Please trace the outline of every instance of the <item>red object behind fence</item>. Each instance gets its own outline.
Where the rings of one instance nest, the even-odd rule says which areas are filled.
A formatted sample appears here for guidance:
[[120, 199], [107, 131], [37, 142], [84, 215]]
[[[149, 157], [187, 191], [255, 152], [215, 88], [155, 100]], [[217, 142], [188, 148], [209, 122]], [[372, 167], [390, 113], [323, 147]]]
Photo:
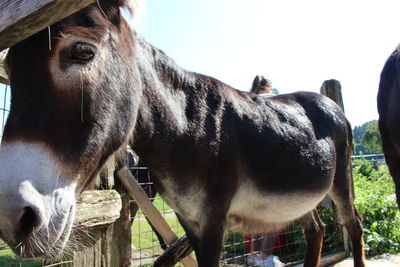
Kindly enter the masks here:
[[[274, 254], [278, 254], [281, 253], [281, 249], [285, 241], [285, 239], [284, 230], [280, 230], [278, 233], [274, 243], [273, 252]], [[245, 237], [245, 247], [246, 253], [251, 253], [253, 238], [252, 234], [246, 234]]]

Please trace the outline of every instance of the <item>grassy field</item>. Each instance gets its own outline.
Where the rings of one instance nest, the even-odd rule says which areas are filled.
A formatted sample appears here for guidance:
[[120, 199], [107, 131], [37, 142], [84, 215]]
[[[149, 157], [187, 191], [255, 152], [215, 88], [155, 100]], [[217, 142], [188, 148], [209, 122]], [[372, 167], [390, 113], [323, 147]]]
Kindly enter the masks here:
[[37, 267], [42, 266], [42, 265], [41, 261], [37, 260], [29, 260], [21, 259], [15, 256], [11, 250], [12, 249], [8, 249], [0, 251], [0, 266], [3, 267]]
[[[144, 249], [151, 248], [154, 246], [158, 247], [158, 240], [151, 227], [140, 210], [135, 217], [135, 219], [132, 225], [132, 245], [136, 248], [140, 248]], [[180, 237], [180, 236], [184, 235], [184, 231], [180, 225], [176, 217], [174, 212], [169, 208], [161, 198], [157, 196], [154, 202], [154, 204], [162, 214], [165, 218], [167, 222], [175, 233]]]
[[[133, 249], [132, 251], [134, 259], [133, 266], [139, 266], [143, 267], [147, 266], [151, 266], [156, 257], [161, 254], [163, 250], [160, 245], [157, 237], [153, 231], [151, 227], [145, 218], [144, 214], [139, 210], [135, 217], [135, 219], [132, 225], [132, 241]], [[172, 229], [176, 234], [179, 237], [185, 234], [184, 230], [180, 225], [175, 214], [169, 206], [157, 195], [153, 202], [156, 207], [161, 213], [164, 217]]]

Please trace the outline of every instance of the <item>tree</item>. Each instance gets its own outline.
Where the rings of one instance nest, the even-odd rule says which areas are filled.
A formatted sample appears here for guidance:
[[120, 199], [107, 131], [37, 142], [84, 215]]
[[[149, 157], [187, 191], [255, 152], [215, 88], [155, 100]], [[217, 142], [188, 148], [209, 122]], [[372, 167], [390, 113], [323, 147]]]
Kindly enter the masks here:
[[382, 153], [382, 142], [380, 134], [378, 127], [378, 120], [374, 120], [370, 122], [367, 125], [361, 139], [361, 143], [365, 148], [367, 153]]
[[359, 155], [366, 154], [366, 150], [364, 146], [361, 141], [362, 137], [364, 134], [365, 130], [371, 121], [369, 122], [367, 122], [362, 125], [359, 126], [355, 126], [353, 130], [353, 150], [355, 155]]

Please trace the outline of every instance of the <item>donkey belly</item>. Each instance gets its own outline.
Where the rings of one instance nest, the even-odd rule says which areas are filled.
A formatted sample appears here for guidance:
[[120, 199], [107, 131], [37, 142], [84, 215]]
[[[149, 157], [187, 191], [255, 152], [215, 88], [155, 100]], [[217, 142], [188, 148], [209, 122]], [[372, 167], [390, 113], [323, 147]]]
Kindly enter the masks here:
[[305, 214], [315, 208], [318, 204], [325, 196], [328, 192], [297, 192], [285, 193], [261, 192], [251, 184], [245, 184], [240, 186], [233, 198], [227, 216], [227, 225], [230, 230], [245, 233], [259, 233], [278, 230], [282, 227]]

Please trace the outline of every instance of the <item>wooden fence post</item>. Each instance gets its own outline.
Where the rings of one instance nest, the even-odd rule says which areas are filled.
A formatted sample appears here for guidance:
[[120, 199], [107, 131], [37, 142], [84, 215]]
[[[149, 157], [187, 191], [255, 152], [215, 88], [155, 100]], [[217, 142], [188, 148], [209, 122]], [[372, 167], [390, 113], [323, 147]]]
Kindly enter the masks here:
[[330, 79], [332, 80], [328, 80], [324, 81], [320, 89], [320, 93], [325, 96], [329, 97], [331, 99], [340, 106], [343, 111], [344, 111], [344, 107], [342, 95], [341, 90], [341, 85], [339, 81], [334, 79]]
[[[140, 208], [160, 234], [167, 244], [170, 245], [177, 241], [178, 239], [174, 232], [170, 228], [168, 224], [157, 209], [154, 206], [148, 198], [146, 194], [137, 182], [127, 167], [124, 167], [117, 172], [118, 177], [127, 189], [129, 193], [136, 202]], [[197, 267], [197, 262], [189, 255], [179, 260], [185, 265], [183, 266], [190, 267]]]
[[120, 212], [122, 205], [120, 195], [114, 190], [96, 190], [92, 191], [85, 191], [80, 197], [78, 204], [76, 216], [76, 226], [70, 238], [75, 241], [68, 256], [64, 257], [61, 261], [58, 259], [45, 261], [44, 266], [76, 267], [80, 266], [103, 267], [120, 266], [114, 265], [106, 264], [107, 256], [104, 252], [105, 243], [111, 238], [110, 232], [113, 224], [120, 216]]

